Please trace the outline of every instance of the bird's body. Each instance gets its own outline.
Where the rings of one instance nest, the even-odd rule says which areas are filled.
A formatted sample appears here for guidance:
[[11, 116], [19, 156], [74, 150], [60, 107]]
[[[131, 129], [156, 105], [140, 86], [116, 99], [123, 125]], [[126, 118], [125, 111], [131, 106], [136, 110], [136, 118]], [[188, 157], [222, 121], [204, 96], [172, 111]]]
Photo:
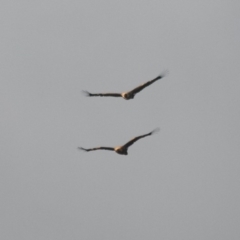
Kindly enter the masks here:
[[165, 72], [164, 72], [155, 78], [137, 87], [130, 91], [121, 93], [91, 93], [87, 91], [83, 91], [83, 92], [86, 96], [93, 97], [97, 96], [106, 97], [121, 97], [126, 100], [129, 100], [134, 98], [137, 93], [141, 91], [146, 87], [152, 84], [156, 81], [166, 76], [167, 72], [166, 70]]
[[149, 136], [159, 131], [159, 128], [158, 128], [146, 134], [142, 135], [139, 136], [134, 138], [125, 144], [124, 145], [113, 148], [111, 147], [99, 147], [87, 149], [80, 147], [78, 148], [82, 150], [83, 150], [87, 152], [97, 150], [109, 150], [114, 151], [119, 154], [124, 155], [128, 155], [128, 148], [134, 143], [140, 139], [145, 137], [148, 136]]

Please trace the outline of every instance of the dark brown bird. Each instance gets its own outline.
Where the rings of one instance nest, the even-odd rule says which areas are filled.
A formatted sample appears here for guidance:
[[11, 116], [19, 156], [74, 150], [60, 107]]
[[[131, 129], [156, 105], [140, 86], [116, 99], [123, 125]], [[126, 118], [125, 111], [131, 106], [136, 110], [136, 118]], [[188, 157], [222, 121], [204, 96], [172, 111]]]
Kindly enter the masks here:
[[136, 94], [141, 91], [148, 86], [152, 84], [156, 81], [162, 78], [167, 75], [168, 71], [164, 71], [164, 72], [155, 78], [139, 86], [128, 92], [118, 93], [91, 93], [87, 91], [83, 91], [83, 92], [86, 96], [93, 97], [97, 96], [104, 97], [121, 97], [125, 99], [126, 100], [133, 99]]
[[79, 149], [87, 152], [97, 150], [109, 150], [114, 151], [119, 154], [124, 155], [128, 155], [128, 148], [134, 143], [140, 139], [153, 134], [159, 131], [161, 129], [157, 128], [152, 131], [148, 133], [134, 138], [122, 146], [118, 146], [113, 148], [114, 147], [99, 147], [87, 149], [80, 147], [78, 147]]

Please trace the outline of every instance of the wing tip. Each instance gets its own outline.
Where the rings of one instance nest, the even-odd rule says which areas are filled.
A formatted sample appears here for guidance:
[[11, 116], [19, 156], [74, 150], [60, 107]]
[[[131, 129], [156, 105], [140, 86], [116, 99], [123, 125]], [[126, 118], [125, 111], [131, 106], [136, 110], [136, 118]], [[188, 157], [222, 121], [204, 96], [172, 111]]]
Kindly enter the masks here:
[[162, 78], [168, 75], [169, 74], [169, 70], [167, 69], [166, 69], [157, 77]]
[[158, 133], [160, 130], [160, 128], [158, 127], [156, 128], [152, 131], [151, 130], [151, 135]]
[[80, 147], [78, 147], [79, 150], [87, 152], [87, 149]]
[[91, 93], [85, 90], [82, 90], [82, 94], [87, 97], [90, 97], [91, 95]]

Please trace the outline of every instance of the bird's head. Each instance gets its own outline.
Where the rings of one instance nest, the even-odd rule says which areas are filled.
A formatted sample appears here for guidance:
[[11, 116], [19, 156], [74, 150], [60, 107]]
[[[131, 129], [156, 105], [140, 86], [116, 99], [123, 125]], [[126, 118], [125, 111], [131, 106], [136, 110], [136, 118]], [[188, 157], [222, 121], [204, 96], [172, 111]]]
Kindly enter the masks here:
[[114, 149], [116, 153], [117, 152], [119, 154], [124, 155], [128, 155], [127, 149], [123, 147], [117, 147]]
[[128, 93], [124, 93], [123, 92], [122, 97], [127, 100], [133, 99], [135, 95], [131, 92], [126, 92]]

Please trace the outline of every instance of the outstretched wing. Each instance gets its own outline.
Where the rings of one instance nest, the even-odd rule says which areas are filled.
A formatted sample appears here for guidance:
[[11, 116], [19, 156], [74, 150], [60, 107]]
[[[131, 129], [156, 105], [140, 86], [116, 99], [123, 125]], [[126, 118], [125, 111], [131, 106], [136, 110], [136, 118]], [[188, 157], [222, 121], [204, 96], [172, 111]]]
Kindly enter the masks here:
[[123, 96], [119, 93], [91, 93], [87, 91], [83, 91], [84, 94], [89, 97], [97, 96], [106, 97], [121, 97]]
[[79, 149], [87, 152], [97, 150], [110, 150], [114, 151], [114, 148], [108, 147], [99, 147], [87, 149], [80, 147], [77, 148]]
[[161, 129], [157, 128], [155, 129], [149, 133], [139, 136], [134, 138], [128, 142], [122, 147], [127, 148], [140, 139], [145, 137], [148, 136], [149, 136], [159, 131]]
[[168, 71], [164, 71], [164, 72], [152, 80], [149, 81], [145, 83], [130, 91], [131, 92], [134, 94], [135, 94], [141, 91], [146, 87], [152, 84], [156, 81], [162, 78], [167, 75]]

